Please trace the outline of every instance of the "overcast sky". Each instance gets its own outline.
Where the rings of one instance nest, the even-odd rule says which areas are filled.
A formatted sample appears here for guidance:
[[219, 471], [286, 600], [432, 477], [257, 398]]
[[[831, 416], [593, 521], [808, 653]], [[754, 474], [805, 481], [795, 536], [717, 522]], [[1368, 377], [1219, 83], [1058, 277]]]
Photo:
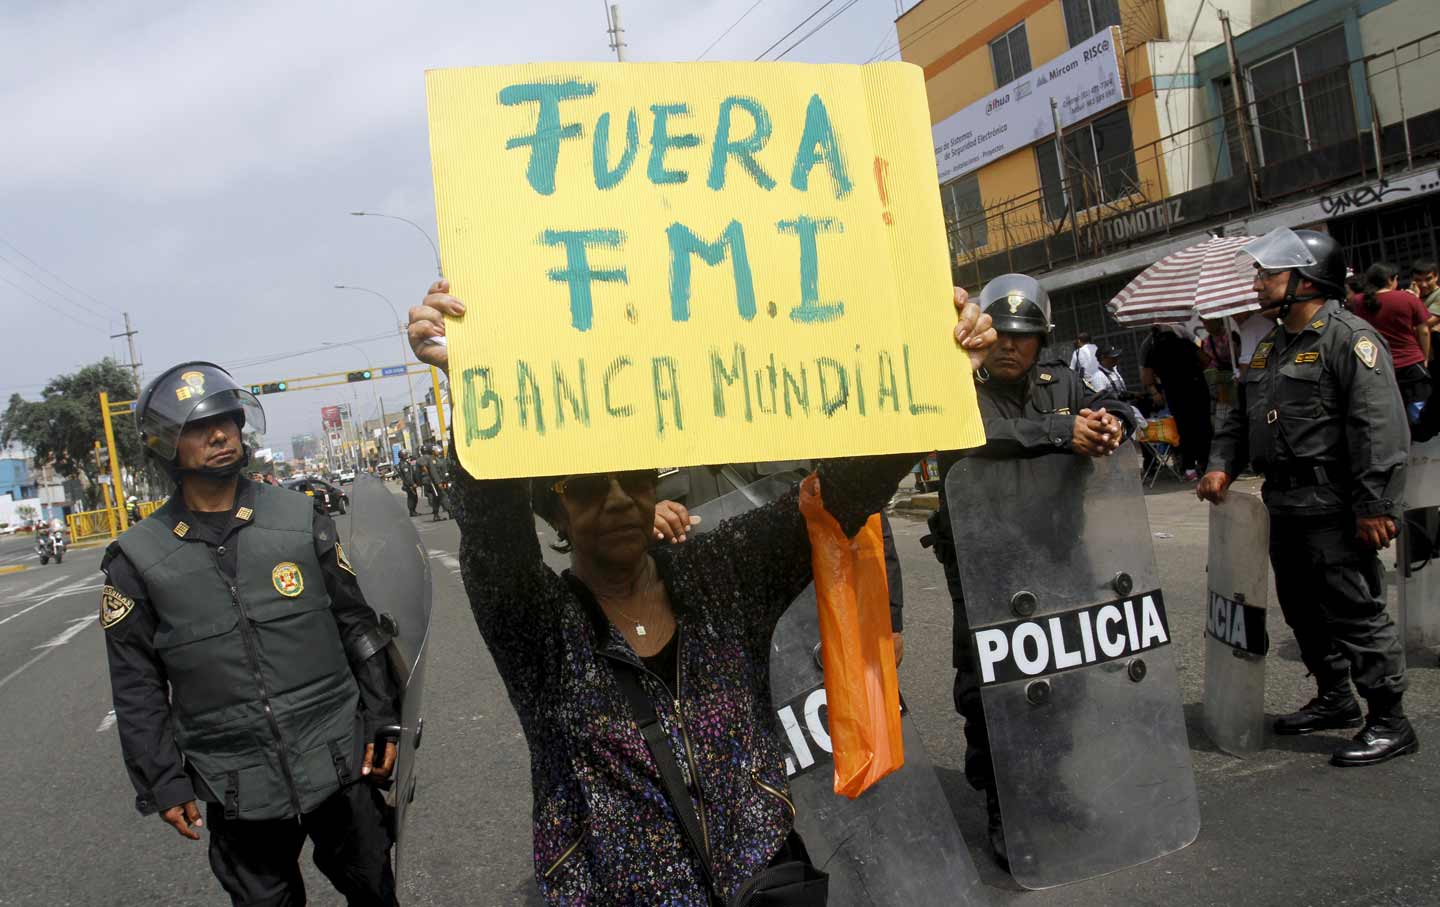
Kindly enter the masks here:
[[[400, 348], [391, 314], [379, 298], [331, 289], [336, 282], [367, 287], [389, 297], [402, 317], [435, 276], [427, 241], [404, 223], [346, 215], [361, 208], [406, 217], [435, 232], [423, 78], [425, 68], [610, 58], [602, 0], [422, 0], [418, 2], [9, 2], [0, 9], [0, 303], [5, 314], [0, 394], [35, 397], [48, 378], [109, 355], [126, 361], [119, 312], [131, 313], [146, 376], [184, 359], [216, 360], [246, 383], [353, 369], [399, 364]], [[754, 59], [824, 3], [820, 0], [687, 0], [623, 0], [628, 59], [640, 61], [691, 61], [749, 10], [706, 59]], [[792, 61], [861, 63], [894, 47], [896, 0], [831, 0], [822, 12], [769, 53], [772, 58], [839, 9], [839, 17], [785, 56]], [[357, 415], [373, 418], [376, 400], [369, 385], [264, 396], [271, 445], [288, 449], [291, 433], [318, 432], [320, 407], [355, 398]], [[377, 382], [388, 410], [407, 398], [403, 380]], [[326, 341], [358, 344], [259, 364], [256, 359], [317, 348]]]

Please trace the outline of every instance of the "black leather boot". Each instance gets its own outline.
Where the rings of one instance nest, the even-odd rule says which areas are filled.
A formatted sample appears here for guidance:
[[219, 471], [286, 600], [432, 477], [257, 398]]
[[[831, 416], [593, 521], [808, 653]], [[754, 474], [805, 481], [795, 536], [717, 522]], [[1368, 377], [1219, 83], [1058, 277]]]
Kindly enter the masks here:
[[1352, 742], [1337, 749], [1332, 756], [1331, 764], [1342, 767], [1353, 767], [1377, 764], [1399, 756], [1417, 753], [1419, 749], [1418, 739], [1410, 722], [1404, 717], [1372, 717], [1366, 721], [1365, 726]]
[[1010, 868], [1001, 812], [997, 793], [994, 788], [986, 788], [987, 824], [987, 832], [993, 856], [1001, 868], [1010, 873]]
[[1277, 735], [1293, 735], [1309, 733], [1317, 730], [1359, 727], [1362, 723], [1362, 713], [1359, 705], [1347, 684], [1326, 690], [1297, 711], [1277, 717], [1272, 728]]

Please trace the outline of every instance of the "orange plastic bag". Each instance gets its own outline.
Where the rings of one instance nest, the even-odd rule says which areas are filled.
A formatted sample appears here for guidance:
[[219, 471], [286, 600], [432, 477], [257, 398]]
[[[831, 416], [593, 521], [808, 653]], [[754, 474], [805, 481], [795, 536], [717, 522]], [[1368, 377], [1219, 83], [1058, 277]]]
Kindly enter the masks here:
[[812, 473], [801, 485], [800, 503], [811, 544], [827, 702], [829, 731], [833, 749], [835, 793], [854, 799], [886, 775], [904, 765], [899, 698], [879, 514], [873, 515], [853, 540], [846, 537], [834, 517], [824, 509], [818, 477]]

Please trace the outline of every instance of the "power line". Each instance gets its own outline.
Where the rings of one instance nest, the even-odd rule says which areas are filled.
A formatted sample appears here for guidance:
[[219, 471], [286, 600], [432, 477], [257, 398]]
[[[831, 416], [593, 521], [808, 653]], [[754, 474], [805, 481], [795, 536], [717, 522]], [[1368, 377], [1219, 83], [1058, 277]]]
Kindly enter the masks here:
[[696, 59], [697, 61], [702, 59], [723, 39], [761, 4], [765, 0], [756, 0], [756, 2], [751, 6], [713, 41], [706, 48]]
[[386, 332], [377, 335], [346, 341], [330, 341], [329, 344], [290, 352], [271, 354], [264, 354], [254, 357], [222, 363], [228, 369], [237, 369], [252, 368], [323, 351], [333, 350], [335, 346], [347, 343], [360, 344], [378, 341], [389, 338], [393, 338], [395, 332]]
[[821, 13], [824, 9], [836, 1], [834, 0], [826, 0], [820, 7], [815, 10], [808, 16], [775, 42], [755, 57], [756, 61], [762, 60], [765, 56], [786, 40], [807, 23]]
[[895, 52], [887, 55], [886, 59], [897, 54], [935, 31], [948, 20], [974, 4], [977, 0], [959, 0], [954, 4], [938, 13], [934, 19], [919, 28], [907, 40], [900, 42]]
[[860, 0], [849, 0], [845, 4], [818, 25], [795, 42], [774, 58], [776, 60], [782, 59], [792, 51], [856, 4]]
[[104, 333], [109, 329], [103, 329], [93, 324], [83, 321], [70, 313], [37, 296], [5, 277], [0, 275], [0, 282], [7, 284], [31, 299], [84, 327]]
[[18, 273], [57, 297], [87, 312], [108, 322], [111, 318], [107, 314], [97, 311], [76, 300], [32, 274], [4, 255], [0, 255], [0, 260], [6, 263]]
[[46, 274], [80, 295], [118, 314], [121, 310], [76, 287], [61, 277], [40, 264], [4, 237], [0, 237], [0, 242], [9, 247], [27, 261]]

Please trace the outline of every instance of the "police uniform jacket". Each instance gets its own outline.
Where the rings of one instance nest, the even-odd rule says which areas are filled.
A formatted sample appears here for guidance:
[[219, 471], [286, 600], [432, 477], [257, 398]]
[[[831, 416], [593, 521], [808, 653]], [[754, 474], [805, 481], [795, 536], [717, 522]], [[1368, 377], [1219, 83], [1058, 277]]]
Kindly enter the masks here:
[[409, 460], [404, 460], [399, 467], [399, 475], [401, 483], [403, 487], [412, 487], [418, 484], [417, 467], [415, 463]]
[[286, 818], [309, 812], [345, 784], [359, 779], [365, 741], [382, 725], [398, 723], [397, 687], [382, 649], [389, 639], [363, 596], [329, 517], [315, 513], [308, 496], [240, 479], [233, 513], [192, 514], [177, 492], [159, 511], [112, 542], [101, 564], [106, 577], [101, 609], [122, 753], [143, 815], [197, 799], [224, 804], [227, 817], [246, 819]]
[[1238, 386], [1238, 401], [1214, 439], [1208, 470], [1237, 475], [1248, 463], [1266, 476], [1262, 497], [1275, 514], [1352, 512], [1356, 517], [1397, 516], [1409, 446], [1408, 428], [1388, 349], [1369, 324], [1330, 299], [1298, 334], [1292, 336], [1279, 325], [1258, 345]]

